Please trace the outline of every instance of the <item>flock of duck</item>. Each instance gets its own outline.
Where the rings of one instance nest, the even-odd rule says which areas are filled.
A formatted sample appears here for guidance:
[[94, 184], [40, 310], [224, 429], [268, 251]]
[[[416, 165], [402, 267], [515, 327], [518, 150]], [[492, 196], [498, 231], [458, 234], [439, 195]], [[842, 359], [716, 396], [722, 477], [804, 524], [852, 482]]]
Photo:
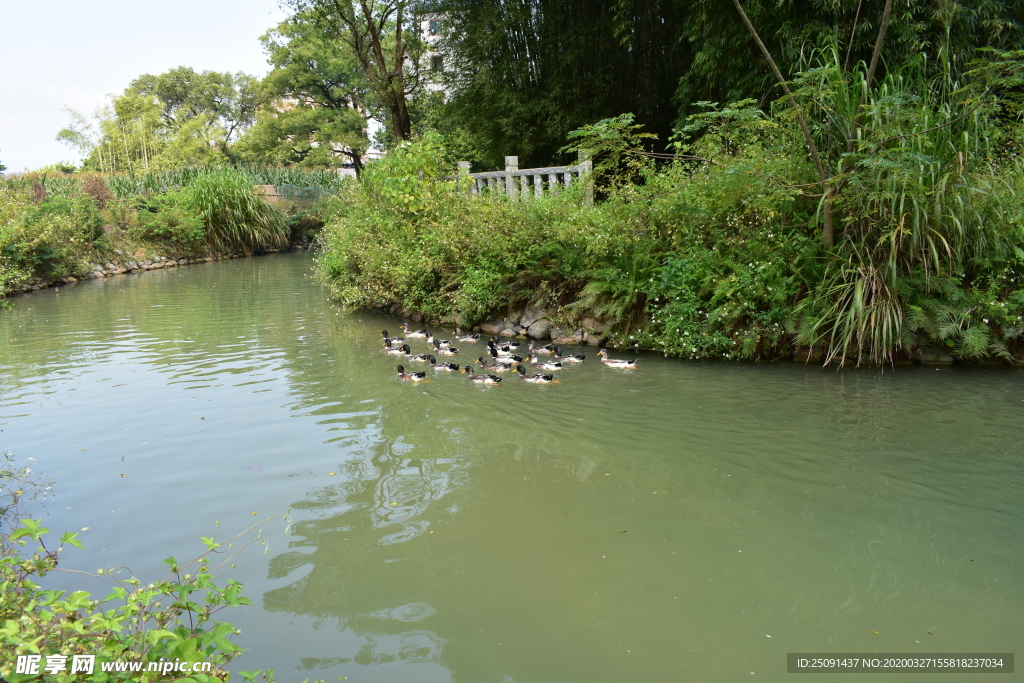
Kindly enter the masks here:
[[[452, 362], [437, 362], [436, 355], [454, 357], [459, 355], [459, 349], [453, 346], [453, 341], [436, 338], [426, 330], [410, 330], [407, 323], [402, 323], [405, 336], [390, 337], [387, 330], [382, 330], [384, 353], [395, 356], [404, 356], [408, 362], [427, 363], [437, 371], [464, 372], [473, 383], [492, 385], [502, 382], [502, 377], [498, 373], [514, 370], [522, 380], [530, 383], [549, 384], [555, 381], [553, 374], [528, 374], [524, 361], [539, 370], [556, 371], [568, 365], [585, 362], [585, 354], [563, 354], [560, 347], [550, 344], [539, 346], [531, 341], [526, 349], [519, 341], [499, 341], [492, 337], [486, 341], [489, 362], [483, 354], [477, 359], [483, 374], [478, 374], [472, 365], [468, 364], [461, 368], [459, 364]], [[610, 359], [607, 350], [601, 349], [598, 353], [604, 365], [615, 368], [635, 368], [637, 360]], [[417, 382], [426, 379], [426, 371], [406, 372], [404, 365], [397, 365], [398, 380]], [[454, 338], [454, 342], [476, 344], [481, 341], [481, 334], [463, 334], [457, 327]], [[428, 346], [428, 353], [413, 353], [408, 343], [409, 339], [423, 339]], [[550, 360], [538, 358], [542, 355], [549, 356]], [[528, 354], [524, 359], [523, 352]]]

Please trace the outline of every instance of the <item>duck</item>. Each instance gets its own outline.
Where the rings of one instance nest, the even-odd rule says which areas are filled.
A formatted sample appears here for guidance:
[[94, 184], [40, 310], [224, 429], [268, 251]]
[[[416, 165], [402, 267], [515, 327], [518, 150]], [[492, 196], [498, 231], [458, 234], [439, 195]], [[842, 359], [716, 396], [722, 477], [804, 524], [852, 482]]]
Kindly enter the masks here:
[[521, 364], [517, 366], [517, 370], [523, 380], [530, 383], [547, 384], [554, 383], [553, 375], [543, 375], [541, 374], [527, 375], [525, 367]]
[[485, 360], [483, 356], [478, 358], [482, 370], [486, 372], [503, 372], [511, 369], [511, 364], [507, 365], [499, 363], [488, 364]]
[[454, 347], [449, 346], [445, 346], [435, 339], [432, 345], [434, 346], [435, 352], [444, 355], [449, 356], [453, 356], [458, 354], [458, 349]]
[[489, 341], [489, 345], [496, 346], [500, 352], [510, 352], [521, 347], [521, 342], [511, 341], [507, 341], [499, 342], [496, 338], [492, 337]]
[[474, 343], [479, 342], [481, 335], [479, 334], [462, 334], [460, 329], [456, 327], [455, 334], [456, 341], [468, 343]]
[[425, 338], [428, 336], [428, 332], [425, 330], [409, 330], [407, 323], [402, 323], [403, 330], [406, 336], [410, 338]]
[[402, 365], [397, 365], [398, 377], [400, 380], [417, 381], [423, 381], [426, 377], [426, 372], [422, 371], [418, 372], [411, 372], [407, 373]]
[[434, 345], [441, 348], [446, 348], [451, 346], [451, 340], [444, 340], [436, 339], [432, 334], [428, 333], [426, 337], [426, 340], [429, 345]]
[[406, 357], [409, 361], [416, 362], [429, 362], [432, 357], [430, 354], [411, 354], [408, 345], [404, 345], [403, 347], [406, 353]]
[[389, 344], [394, 343], [400, 344], [405, 342], [405, 338], [401, 337], [388, 337], [388, 330], [382, 330], [381, 334], [385, 343]]
[[437, 363], [435, 358], [432, 354], [430, 357], [430, 364], [435, 370], [444, 371], [459, 371], [460, 367], [459, 364], [448, 362]]
[[565, 362], [574, 363], [581, 363], [585, 361], [585, 354], [569, 354], [563, 355], [560, 347], [555, 346], [555, 360], [565, 363]]
[[531, 364], [544, 370], [556, 370], [561, 369], [564, 367], [562, 363], [558, 361], [550, 361], [538, 359], [531, 354], [528, 359]]
[[466, 366], [464, 372], [468, 374], [470, 380], [477, 383], [493, 385], [501, 382], [502, 378], [498, 376], [485, 374], [481, 375], [476, 375], [472, 366]]
[[597, 354], [602, 357], [602, 363], [609, 367], [620, 368], [635, 368], [637, 360], [632, 360], [612, 359], [608, 357], [608, 353], [606, 349], [601, 349]]
[[524, 360], [521, 356], [511, 354], [500, 356], [498, 352], [494, 347], [490, 347], [490, 352], [495, 363], [502, 364], [502, 365], [511, 366]]
[[386, 338], [383, 346], [384, 346], [385, 353], [393, 355], [401, 355], [410, 353], [411, 349], [405, 344], [398, 346], [392, 346], [392, 342]]
[[545, 354], [547, 355], [554, 354], [556, 351], [555, 347], [551, 344], [547, 344], [543, 346], [537, 347], [534, 342], [531, 341], [529, 345], [528, 350], [533, 354]]

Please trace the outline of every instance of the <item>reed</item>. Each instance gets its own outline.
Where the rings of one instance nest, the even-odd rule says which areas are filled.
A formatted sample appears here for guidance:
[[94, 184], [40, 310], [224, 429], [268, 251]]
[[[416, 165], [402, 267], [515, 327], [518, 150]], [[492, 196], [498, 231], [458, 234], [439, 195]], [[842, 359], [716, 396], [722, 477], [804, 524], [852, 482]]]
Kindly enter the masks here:
[[182, 190], [183, 200], [194, 212], [201, 216], [206, 226], [207, 242], [211, 248], [222, 251], [240, 250], [247, 254], [260, 250], [283, 247], [288, 243], [284, 216], [263, 199], [254, 193], [252, 177], [237, 170], [225, 168], [198, 173]]

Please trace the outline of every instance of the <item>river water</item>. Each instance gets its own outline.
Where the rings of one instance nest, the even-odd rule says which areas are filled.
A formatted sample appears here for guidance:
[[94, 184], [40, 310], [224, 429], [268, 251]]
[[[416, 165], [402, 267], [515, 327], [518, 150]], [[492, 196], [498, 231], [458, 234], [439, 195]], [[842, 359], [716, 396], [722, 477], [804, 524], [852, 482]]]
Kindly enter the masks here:
[[[750, 365], [679, 361], [642, 353], [636, 371], [609, 370], [584, 346], [587, 363], [559, 371], [560, 383], [541, 387], [509, 377], [497, 387], [473, 386], [464, 375], [436, 375], [422, 385], [398, 382], [393, 358], [381, 354], [380, 329], [398, 333], [401, 321], [375, 314], [339, 312], [309, 272], [313, 261], [305, 254], [281, 254], [101, 280], [15, 298], [13, 310], [0, 313], [0, 445], [56, 482], [44, 512], [49, 529], [82, 531], [86, 551], [66, 550], [63, 568], [127, 567], [145, 581], [164, 576], [163, 557], [190, 558], [202, 552], [199, 536], [228, 537], [269, 516], [290, 514], [258, 525], [267, 542], [244, 549], [231, 572], [255, 605], [219, 614], [244, 630], [236, 641], [248, 650], [233, 669], [275, 668], [281, 682], [315, 678], [369, 682], [565, 682], [786, 680], [787, 652], [972, 653], [1013, 652], [1024, 633], [1024, 444], [1024, 373], [1006, 368], [912, 368], [834, 371], [794, 364]], [[67, 574], [52, 580], [100, 593], [110, 584]], [[463, 345], [458, 363], [480, 355], [481, 345]], [[945, 674], [942, 681], [978, 680], [967, 674]], [[925, 680], [906, 673], [883, 680]]]

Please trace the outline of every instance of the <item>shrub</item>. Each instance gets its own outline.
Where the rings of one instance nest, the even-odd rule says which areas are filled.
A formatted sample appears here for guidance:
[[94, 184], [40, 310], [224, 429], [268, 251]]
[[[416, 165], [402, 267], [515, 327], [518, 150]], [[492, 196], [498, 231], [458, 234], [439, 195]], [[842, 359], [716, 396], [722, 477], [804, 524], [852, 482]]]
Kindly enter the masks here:
[[263, 199], [255, 194], [251, 178], [247, 174], [231, 169], [216, 169], [197, 174], [181, 191], [182, 204], [201, 217], [205, 224], [207, 245], [215, 249], [228, 252], [240, 250], [249, 255], [255, 250], [285, 246], [287, 242], [283, 216]]
[[193, 211], [187, 204], [181, 193], [169, 192], [153, 198], [142, 205], [138, 213], [138, 234], [143, 239], [159, 243], [178, 253], [197, 253], [201, 251], [206, 241], [206, 231], [202, 217]]

